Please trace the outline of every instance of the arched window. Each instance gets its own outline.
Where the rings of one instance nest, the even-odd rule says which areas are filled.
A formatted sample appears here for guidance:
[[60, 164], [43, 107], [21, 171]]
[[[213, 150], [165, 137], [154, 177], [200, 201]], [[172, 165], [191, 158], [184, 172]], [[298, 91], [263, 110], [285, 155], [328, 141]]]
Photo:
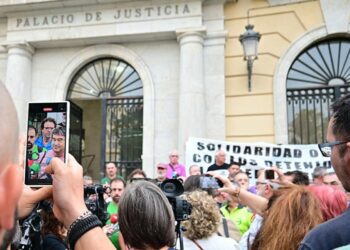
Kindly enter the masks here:
[[307, 48], [296, 58], [288, 72], [287, 79], [287, 103], [288, 125], [288, 133], [289, 143], [294, 144], [301, 144], [318, 143], [325, 141], [327, 126], [330, 115], [330, 106], [336, 99], [350, 91], [350, 41], [345, 39], [329, 39], [314, 44]]
[[102, 98], [121, 97], [142, 96], [142, 83], [139, 75], [132, 66], [121, 60], [114, 58], [103, 58], [91, 62], [87, 64], [78, 71], [72, 80], [71, 84], [68, 91], [68, 99], [81, 98]]

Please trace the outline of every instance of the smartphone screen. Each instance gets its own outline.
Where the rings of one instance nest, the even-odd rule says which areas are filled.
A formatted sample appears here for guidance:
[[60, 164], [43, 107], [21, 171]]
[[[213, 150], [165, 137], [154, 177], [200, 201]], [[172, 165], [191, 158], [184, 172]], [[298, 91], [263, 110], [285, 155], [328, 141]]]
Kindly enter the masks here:
[[214, 177], [210, 176], [201, 176], [200, 179], [200, 188], [205, 189], [217, 189], [223, 186], [222, 182]]
[[52, 185], [52, 176], [44, 171], [50, 163], [53, 157], [57, 157], [66, 163], [68, 154], [69, 118], [69, 102], [47, 102], [43, 103], [28, 103], [27, 130], [27, 138], [25, 164], [25, 184], [31, 186], [37, 186]]
[[270, 169], [266, 169], [265, 172], [265, 179], [275, 179], [275, 171]]

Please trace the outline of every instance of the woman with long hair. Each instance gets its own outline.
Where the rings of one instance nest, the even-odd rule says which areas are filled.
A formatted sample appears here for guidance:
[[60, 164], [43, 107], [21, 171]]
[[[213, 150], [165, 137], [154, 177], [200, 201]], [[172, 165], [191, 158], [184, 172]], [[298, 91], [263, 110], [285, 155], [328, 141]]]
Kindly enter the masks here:
[[300, 186], [293, 186], [295, 187], [281, 189], [274, 192], [274, 197], [268, 201], [273, 203], [266, 212], [264, 218], [261, 228], [254, 241], [251, 248], [253, 250], [296, 250], [304, 237], [313, 227], [323, 222], [323, 219], [319, 201], [306, 187]]
[[52, 210], [46, 211], [44, 209], [41, 211], [42, 221], [43, 223], [41, 231], [42, 237], [42, 249], [44, 250], [48, 249], [49, 250], [63, 250], [68, 249], [66, 242], [67, 230], [64, 226], [54, 215]]

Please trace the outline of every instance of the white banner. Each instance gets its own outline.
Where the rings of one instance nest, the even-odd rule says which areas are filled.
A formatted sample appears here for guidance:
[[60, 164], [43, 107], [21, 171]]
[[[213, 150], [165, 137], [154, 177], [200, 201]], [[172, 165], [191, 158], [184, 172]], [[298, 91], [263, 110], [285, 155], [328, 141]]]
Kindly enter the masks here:
[[193, 165], [197, 165], [203, 168], [203, 172], [205, 173], [210, 165], [215, 164], [215, 152], [221, 149], [226, 152], [226, 163], [239, 162], [243, 171], [246, 171], [249, 177], [255, 179], [257, 172], [260, 168], [275, 166], [279, 168], [284, 172], [288, 171], [299, 170], [308, 173], [310, 177], [313, 171], [316, 166], [324, 166], [331, 169], [330, 158], [322, 156], [317, 144], [301, 145], [280, 145], [265, 143], [240, 143], [207, 139], [199, 138], [190, 138], [186, 144], [186, 170], [189, 174], [189, 167]]

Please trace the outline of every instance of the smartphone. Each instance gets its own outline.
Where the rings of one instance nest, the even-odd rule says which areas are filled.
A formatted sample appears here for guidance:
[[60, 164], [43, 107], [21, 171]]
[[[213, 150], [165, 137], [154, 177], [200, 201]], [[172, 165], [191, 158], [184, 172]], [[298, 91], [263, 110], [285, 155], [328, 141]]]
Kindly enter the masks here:
[[275, 179], [275, 171], [270, 169], [266, 169], [265, 172], [265, 179]]
[[40, 187], [48, 185], [52, 185], [52, 176], [44, 171], [50, 163], [53, 157], [57, 157], [67, 164], [69, 139], [69, 127], [70, 107], [69, 102], [64, 101], [62, 102], [32, 102], [28, 103], [27, 120], [27, 136], [24, 175], [25, 173], [25, 184], [34, 187]]
[[218, 179], [214, 177], [210, 176], [201, 176], [200, 179], [200, 188], [203, 189], [218, 189], [222, 187], [223, 187], [223, 183]]

